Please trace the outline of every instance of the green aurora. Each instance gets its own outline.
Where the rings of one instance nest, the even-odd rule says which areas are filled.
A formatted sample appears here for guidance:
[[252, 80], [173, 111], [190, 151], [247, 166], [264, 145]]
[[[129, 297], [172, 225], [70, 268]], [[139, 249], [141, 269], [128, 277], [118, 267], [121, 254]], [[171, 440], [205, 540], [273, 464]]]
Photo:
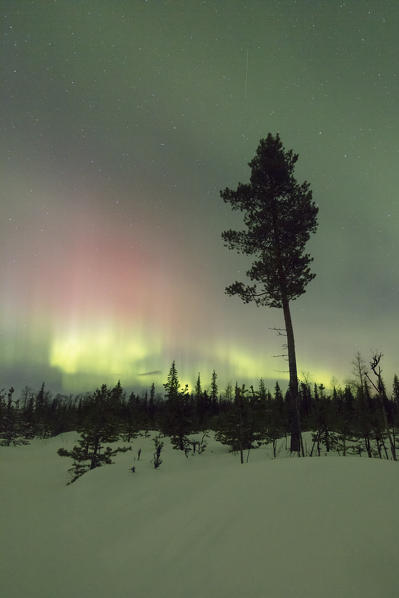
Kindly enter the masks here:
[[44, 380], [53, 390], [80, 391], [104, 382], [149, 387], [153, 380], [160, 389], [174, 358], [183, 382], [192, 385], [199, 371], [206, 386], [215, 367], [222, 388], [229, 382], [256, 383], [261, 375], [270, 385], [288, 378], [286, 361], [272, 356], [281, 353], [283, 339], [270, 329], [282, 326], [281, 310], [256, 308], [224, 295], [224, 286], [242, 278], [249, 262], [224, 248], [220, 231], [239, 227], [241, 221], [219, 197], [219, 189], [249, 180], [248, 162], [253, 156], [260, 138], [278, 130], [285, 146], [299, 152], [298, 180], [308, 179], [319, 207], [319, 229], [308, 245], [317, 277], [292, 307], [299, 375], [330, 385], [332, 376], [341, 383], [351, 376], [351, 361], [358, 350], [367, 359], [373, 350], [383, 351], [383, 374], [389, 388], [398, 370], [397, 331], [399, 288], [398, 188], [399, 4], [392, 0], [322, 0], [178, 1], [94, 0], [42, 2], [38, 0], [2, 0], [0, 13], [2, 26], [2, 70], [0, 247], [0, 386], [38, 385]]

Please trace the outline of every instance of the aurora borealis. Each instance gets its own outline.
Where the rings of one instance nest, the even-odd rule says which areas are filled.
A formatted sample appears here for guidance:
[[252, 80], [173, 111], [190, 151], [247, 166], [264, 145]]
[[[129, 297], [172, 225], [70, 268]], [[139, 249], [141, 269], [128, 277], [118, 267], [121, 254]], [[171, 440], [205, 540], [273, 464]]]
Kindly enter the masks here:
[[260, 138], [278, 131], [286, 148], [299, 152], [298, 180], [308, 179], [319, 207], [319, 229], [309, 243], [316, 279], [292, 306], [299, 374], [328, 385], [333, 376], [341, 383], [351, 375], [351, 361], [358, 350], [366, 360], [373, 350], [383, 351], [383, 374], [390, 389], [394, 372], [399, 372], [397, 315], [399, 299], [398, 185], [399, 5], [395, 0], [297, 0], [210, 1], [66, 0], [1, 0], [1, 109], [0, 362], [1, 386], [45, 383], [54, 390], [76, 391], [119, 380], [126, 386], [162, 386], [173, 358], [182, 381], [192, 385], [199, 370], [205, 387], [215, 367], [222, 389], [228, 381], [254, 383], [262, 376], [268, 385], [288, 378], [286, 362], [272, 355], [282, 354], [282, 340], [270, 328], [283, 326], [281, 310], [256, 308], [224, 294], [225, 285], [244, 278], [247, 260], [225, 249], [220, 234], [228, 227], [239, 228], [241, 220], [219, 197], [219, 189], [249, 180], [248, 162], [253, 156]]

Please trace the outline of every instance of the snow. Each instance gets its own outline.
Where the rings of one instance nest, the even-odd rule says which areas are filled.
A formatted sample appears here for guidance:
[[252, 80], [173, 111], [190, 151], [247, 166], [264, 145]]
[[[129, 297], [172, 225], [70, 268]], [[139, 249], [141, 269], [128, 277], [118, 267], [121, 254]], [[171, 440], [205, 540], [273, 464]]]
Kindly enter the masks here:
[[[239, 458], [211, 439], [205, 453], [187, 458], [171, 448], [167, 439], [162, 453], [163, 463], [157, 471], [150, 464], [154, 447], [151, 438], [138, 438], [133, 441], [133, 451], [115, 456], [116, 463], [93, 470], [68, 487], [70, 459], [58, 457], [56, 450], [60, 447], [71, 448], [78, 434], [70, 433], [50, 439], [33, 441], [29, 447], [0, 447], [0, 526], [2, 541], [0, 568], [0, 595], [5, 598], [128, 598], [303, 598], [386, 598], [399, 596], [399, 577], [396, 570], [399, 554], [399, 485], [398, 464], [391, 461], [355, 457], [285, 458], [284, 448], [276, 460], [270, 459], [270, 449], [252, 450], [248, 463], [240, 465]], [[139, 448], [143, 451], [135, 473], [128, 471]]]

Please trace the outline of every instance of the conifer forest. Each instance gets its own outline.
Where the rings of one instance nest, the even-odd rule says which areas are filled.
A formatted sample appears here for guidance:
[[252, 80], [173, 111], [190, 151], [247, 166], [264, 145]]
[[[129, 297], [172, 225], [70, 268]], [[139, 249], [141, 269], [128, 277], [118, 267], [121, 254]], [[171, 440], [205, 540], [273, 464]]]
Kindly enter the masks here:
[[[249, 461], [251, 451], [269, 443], [276, 458], [276, 441], [281, 438], [289, 438], [293, 425], [289, 402], [277, 383], [273, 389], [266, 389], [262, 378], [256, 386], [235, 385], [219, 391], [215, 370], [208, 390], [203, 390], [199, 375], [195, 391], [190, 393], [180, 385], [177, 370], [174, 361], [161, 393], [152, 384], [150, 392], [140, 395], [133, 392], [127, 394], [119, 383], [111, 389], [104, 385], [93, 392], [75, 396], [52, 395], [43, 385], [38, 392], [24, 388], [20, 398], [14, 399], [12, 388], [0, 395], [0, 437], [2, 446], [15, 446], [27, 444], [35, 437], [44, 439], [71, 431], [78, 431], [81, 437], [79, 445], [69, 452], [60, 447], [58, 455], [70, 457], [74, 462], [71, 468], [72, 482], [91, 469], [112, 463], [112, 457], [119, 452], [131, 449], [130, 444], [137, 437], [157, 431], [158, 446], [161, 438], [169, 437], [174, 449], [183, 452], [186, 457], [206, 450], [206, 439], [211, 433], [244, 463]], [[399, 447], [399, 378], [394, 376], [392, 391], [388, 392], [381, 374], [380, 355], [376, 355], [368, 370], [359, 354], [354, 362], [359, 378], [343, 388], [333, 388], [332, 392], [327, 392], [323, 385], [299, 382], [299, 412], [302, 432], [311, 432], [311, 443], [301, 441], [297, 456], [320, 457], [330, 452], [341, 456], [356, 455], [371, 458], [396, 460]], [[117, 441], [130, 445], [117, 448], [106, 446]], [[190, 439], [191, 434], [202, 434], [201, 441]]]

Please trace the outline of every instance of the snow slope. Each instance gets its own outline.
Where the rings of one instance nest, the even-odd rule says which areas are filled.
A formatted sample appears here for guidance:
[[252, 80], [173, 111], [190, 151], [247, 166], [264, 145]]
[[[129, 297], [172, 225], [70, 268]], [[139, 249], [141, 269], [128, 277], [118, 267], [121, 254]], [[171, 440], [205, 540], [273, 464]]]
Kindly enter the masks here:
[[[71, 433], [47, 440], [34, 440], [30, 447], [0, 448], [0, 528], [1, 532], [0, 594], [1, 598], [184, 598], [361, 598], [399, 597], [399, 575], [396, 569], [399, 555], [399, 465], [392, 462], [356, 457], [270, 458], [268, 449], [253, 450], [248, 464], [241, 465], [238, 458], [217, 442], [211, 440], [204, 454], [186, 458], [166, 445], [162, 455], [164, 463], [155, 471], [150, 462], [153, 450], [152, 439], [137, 438], [133, 443], [133, 451], [116, 456], [116, 464], [96, 469], [69, 486], [65, 486], [70, 459], [58, 457], [56, 450], [60, 447], [70, 448], [77, 436]], [[134, 474], [128, 470], [139, 447], [143, 453]]]

